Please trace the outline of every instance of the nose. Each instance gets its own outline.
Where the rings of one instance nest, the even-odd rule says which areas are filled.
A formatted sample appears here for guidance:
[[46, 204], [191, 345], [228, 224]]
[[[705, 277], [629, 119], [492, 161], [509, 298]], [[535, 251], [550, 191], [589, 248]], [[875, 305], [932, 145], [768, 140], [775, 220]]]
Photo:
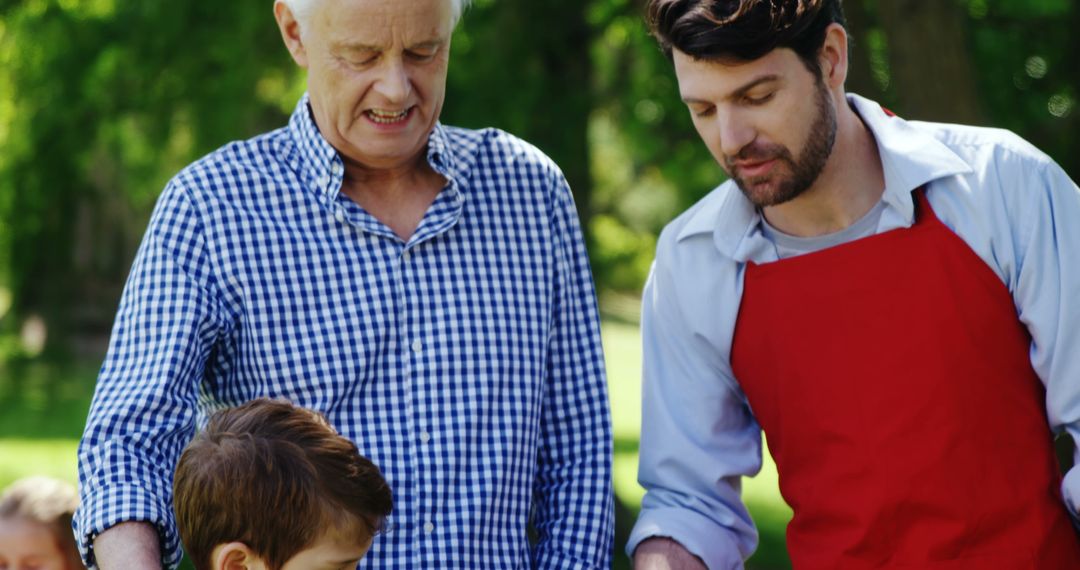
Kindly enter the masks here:
[[728, 157], [735, 157], [748, 145], [756, 139], [756, 131], [748, 121], [737, 112], [730, 112], [723, 113], [718, 111], [716, 115], [721, 153]]
[[412, 89], [412, 84], [406, 67], [400, 58], [394, 58], [387, 61], [382, 67], [380, 74], [375, 83], [374, 90], [389, 103], [403, 103], [410, 97]]

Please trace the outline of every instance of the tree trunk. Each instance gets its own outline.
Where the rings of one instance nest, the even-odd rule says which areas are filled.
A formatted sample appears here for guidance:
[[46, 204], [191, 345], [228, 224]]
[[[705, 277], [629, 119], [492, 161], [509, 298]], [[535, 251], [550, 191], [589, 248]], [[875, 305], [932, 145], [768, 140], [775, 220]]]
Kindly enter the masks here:
[[983, 124], [984, 120], [968, 45], [967, 16], [958, 0], [878, 0], [877, 5], [880, 23], [887, 35], [892, 85], [897, 98], [897, 112], [908, 118], [974, 124]]
[[874, 80], [871, 62], [871, 54], [868, 38], [870, 32], [875, 24], [866, 9], [864, 0], [849, 0], [843, 3], [849, 37], [849, 63], [846, 90], [880, 101], [883, 97], [884, 93], [878, 83]]

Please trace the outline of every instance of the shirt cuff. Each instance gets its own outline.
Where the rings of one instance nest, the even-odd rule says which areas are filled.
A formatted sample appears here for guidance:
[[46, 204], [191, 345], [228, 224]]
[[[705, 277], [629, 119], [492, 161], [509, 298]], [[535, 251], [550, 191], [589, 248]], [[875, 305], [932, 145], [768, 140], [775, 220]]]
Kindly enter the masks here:
[[1064, 501], [1073, 523], [1074, 527], [1080, 530], [1080, 464], [1071, 468], [1064, 477], [1062, 483], [1062, 494]]
[[538, 570], [606, 570], [605, 566], [598, 566], [592, 563], [555, 551], [550, 548], [545, 548], [538, 551], [534, 568]]
[[718, 525], [715, 521], [692, 510], [676, 508], [656, 508], [642, 511], [631, 533], [625, 552], [632, 558], [635, 550], [639, 544], [649, 538], [660, 537], [670, 538], [678, 542], [691, 553], [699, 557], [710, 570], [742, 570], [744, 566], [744, 556], [748, 557], [756, 546], [756, 534], [741, 547], [737, 537], [731, 529]]
[[93, 570], [97, 568], [92, 545], [97, 536], [116, 525], [126, 522], [144, 522], [154, 526], [158, 534], [163, 566], [167, 568], [175, 568], [179, 566], [182, 556], [179, 538], [175, 530], [174, 514], [171, 506], [148, 496], [145, 490], [134, 486], [121, 486], [84, 495], [74, 517], [73, 524], [80, 554], [87, 568]]

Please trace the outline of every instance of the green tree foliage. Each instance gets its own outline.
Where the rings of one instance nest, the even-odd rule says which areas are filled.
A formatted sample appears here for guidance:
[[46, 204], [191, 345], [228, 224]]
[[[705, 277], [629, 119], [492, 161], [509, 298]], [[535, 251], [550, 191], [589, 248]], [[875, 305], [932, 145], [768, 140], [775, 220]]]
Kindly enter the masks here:
[[[125, 276], [154, 201], [166, 180], [184, 165], [223, 143], [281, 126], [304, 88], [303, 77], [281, 46], [269, 2], [120, 2], [116, 0], [0, 0], [0, 330], [18, 334], [35, 315], [57, 341], [67, 335], [105, 334]], [[468, 127], [499, 126], [528, 139], [557, 160], [574, 188], [589, 235], [594, 268], [601, 289], [638, 291], [649, 268], [659, 228], [722, 181], [723, 175], [698, 139], [680, 98], [670, 62], [661, 54], [642, 23], [643, 0], [476, 0], [455, 35], [444, 121]], [[1080, 130], [1077, 98], [1080, 8], [1068, 0], [943, 0], [939, 2], [846, 0], [853, 36], [851, 89], [878, 99], [905, 117], [960, 120], [958, 109], [976, 110], [974, 121], [1012, 129], [1047, 151], [1075, 177], [1080, 175]], [[948, 27], [919, 37], [916, 16]], [[922, 65], [945, 48], [956, 54], [949, 65]], [[960, 77], [960, 66], [971, 88], [950, 89]], [[0, 343], [0, 353], [18, 352], [20, 343]]]
[[453, 43], [447, 98], [443, 118], [447, 123], [474, 128], [497, 126], [528, 140], [550, 155], [561, 167], [575, 193], [578, 206], [587, 219], [591, 203], [591, 186], [585, 128], [593, 103], [590, 81], [594, 65], [582, 50], [592, 42], [593, 29], [585, 22], [584, 11], [588, 3], [580, 0], [481, 0], [476, 2], [457, 30]]
[[8, 332], [22, 328], [28, 315], [41, 315], [53, 339], [61, 339], [67, 331], [106, 326], [150, 210], [165, 181], [187, 163], [224, 142], [280, 125], [301, 91], [296, 72], [280, 42], [268, 3], [228, 2], [120, 2], [109, 0], [33, 0], [5, 3], [0, 10], [0, 276], [13, 309], [3, 323]]
[[444, 120], [469, 127], [498, 126], [526, 138], [551, 155], [567, 173], [588, 231], [595, 276], [602, 287], [632, 291], [638, 289], [647, 273], [659, 227], [710, 190], [722, 174], [698, 140], [680, 100], [670, 65], [649, 35], [641, 18], [642, 0], [549, 0], [478, 0], [466, 16], [456, 36]]
[[593, 82], [596, 91], [594, 109], [589, 125], [596, 199], [595, 216], [591, 221], [597, 245], [594, 257], [598, 279], [614, 289], [638, 290], [651, 263], [658, 230], [677, 214], [701, 198], [722, 179], [722, 173], [698, 138], [681, 99], [671, 64], [650, 35], [641, 17], [644, 2], [629, 0], [612, 0], [592, 3], [589, 15], [592, 25], [599, 30], [590, 51], [597, 69]]
[[1080, 6], [1070, 0], [970, 0], [968, 7], [972, 23], [971, 41], [979, 72], [981, 98], [988, 111], [991, 124], [1015, 131], [1045, 151], [1061, 164], [1074, 180], [1080, 179], [1080, 111], [1077, 107], [1080, 97], [1080, 64], [1075, 60], [1080, 53]]
[[[1070, 0], [945, 0], [941, 2], [920, 2], [913, 0], [845, 0], [845, 8], [852, 20], [858, 58], [860, 43], [870, 61], [874, 85], [861, 80], [859, 92], [867, 91], [885, 101], [894, 111], [915, 119], [966, 122], [1009, 129], [1023, 136], [1056, 159], [1075, 180], [1080, 174], [1080, 114], [1076, 110], [1080, 78], [1080, 68], [1074, 59], [1080, 51], [1080, 39], [1075, 32], [1080, 22], [1080, 7]], [[909, 25], [920, 20], [927, 22], [918, 27]]]

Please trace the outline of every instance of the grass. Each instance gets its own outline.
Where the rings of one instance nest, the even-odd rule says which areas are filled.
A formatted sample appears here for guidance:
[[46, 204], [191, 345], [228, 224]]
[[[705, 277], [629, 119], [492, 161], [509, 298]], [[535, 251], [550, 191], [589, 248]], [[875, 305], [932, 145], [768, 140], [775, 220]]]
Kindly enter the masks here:
[[98, 363], [75, 365], [50, 365], [38, 363], [21, 365], [0, 370], [0, 438], [0, 488], [4, 488], [16, 479], [31, 475], [45, 475], [76, 483], [76, 448], [88, 410]]
[[[606, 319], [603, 324], [603, 338], [606, 358], [615, 442], [614, 473], [613, 484], [620, 501], [635, 514], [639, 510], [644, 491], [637, 482], [638, 439], [640, 430], [641, 390], [640, 334], [636, 324], [615, 319]], [[756, 477], [744, 479], [743, 496], [760, 532], [760, 544], [757, 552], [747, 563], [747, 569], [768, 570], [790, 569], [791, 565], [786, 550], [784, 536], [786, 526], [791, 517], [791, 511], [779, 494], [776, 467], [766, 451], [762, 471]], [[624, 544], [617, 544], [616, 557], [618, 567], [629, 568], [629, 561], [621, 558]]]
[[40, 363], [23, 364], [0, 369], [0, 441], [12, 438], [33, 440], [50, 439], [77, 439], [81, 434], [88, 410], [94, 382], [100, 362], [58, 364]]
[[0, 489], [4, 488], [17, 479], [31, 475], [43, 475], [67, 481], [73, 484], [77, 483], [76, 463], [75, 459], [76, 455], [77, 439], [18, 439], [5, 437], [0, 439]]
[[[88, 409], [99, 362], [70, 365], [36, 364], [0, 371], [0, 489], [21, 476], [46, 475], [76, 482], [76, 449]], [[615, 440], [614, 488], [624, 508], [617, 522], [620, 532], [617, 538], [615, 568], [630, 568], [629, 561], [623, 552], [625, 537], [640, 506], [643, 490], [636, 482], [641, 402], [640, 379], [640, 338], [637, 325], [628, 319], [607, 318], [602, 324]], [[767, 454], [760, 475], [744, 481], [744, 497], [761, 533], [761, 543], [757, 552], [747, 565], [747, 569], [778, 570], [791, 568], [784, 545], [784, 529], [792, 513], [779, 496], [775, 468]]]

